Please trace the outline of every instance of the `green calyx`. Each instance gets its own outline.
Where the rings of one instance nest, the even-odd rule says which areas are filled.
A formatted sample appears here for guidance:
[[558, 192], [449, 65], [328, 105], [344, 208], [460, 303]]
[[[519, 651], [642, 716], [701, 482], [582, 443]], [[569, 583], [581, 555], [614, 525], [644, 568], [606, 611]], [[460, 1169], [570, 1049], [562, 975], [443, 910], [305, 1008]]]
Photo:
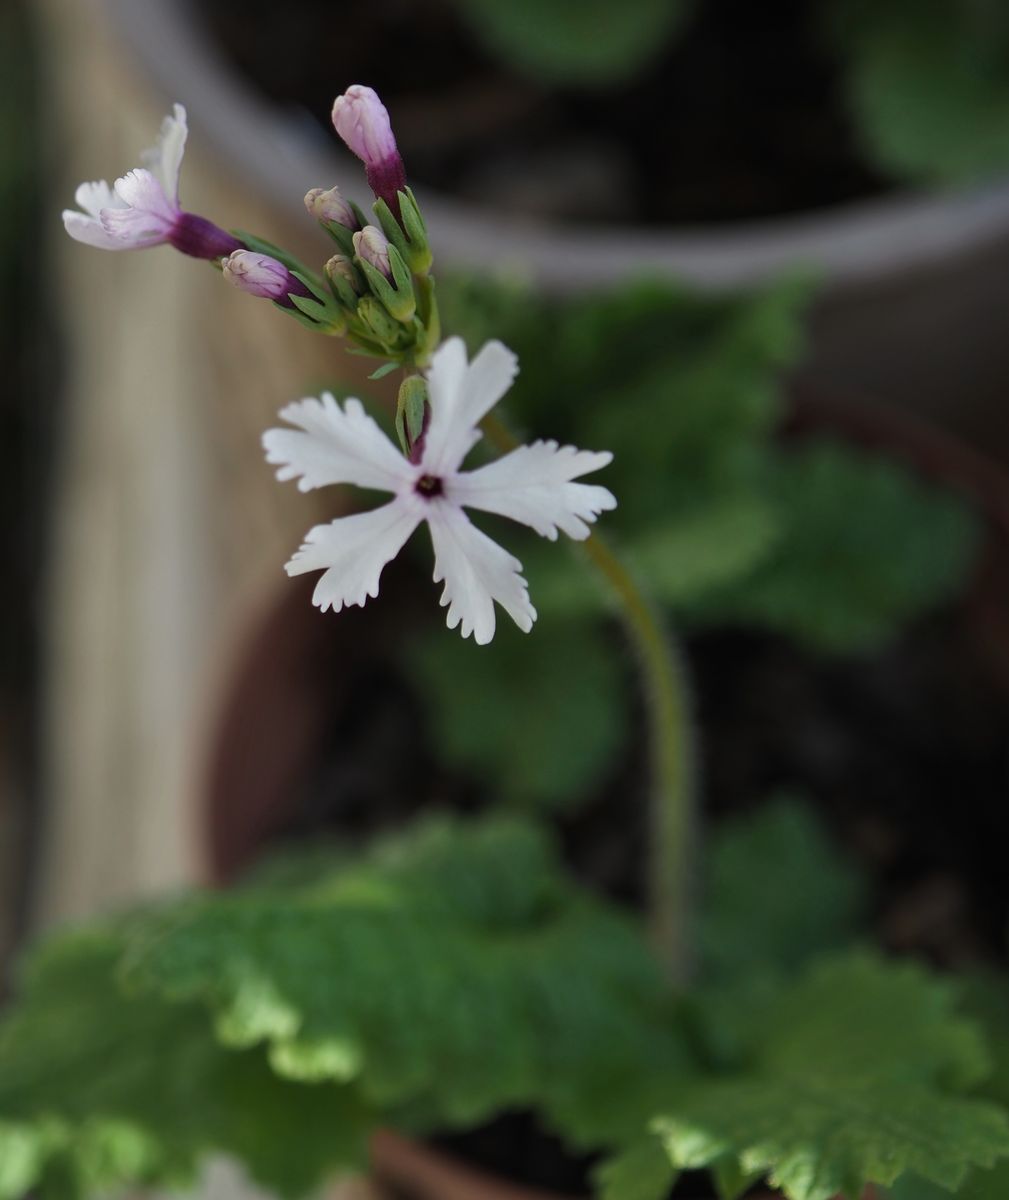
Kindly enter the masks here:
[[397, 193], [400, 205], [400, 220], [396, 219], [386, 202], [379, 198], [372, 207], [387, 240], [398, 250], [409, 269], [415, 275], [424, 276], [429, 273], [434, 260], [428, 240], [426, 227], [412, 190], [406, 188]]
[[423, 377], [416, 375], [411, 375], [404, 380], [399, 389], [395, 425], [402, 449], [405, 455], [410, 455], [422, 437], [426, 428], [429, 409], [427, 384]]
[[[311, 331], [348, 338], [350, 352], [385, 360], [388, 369], [402, 368], [409, 371], [425, 367], [441, 338], [441, 328], [430, 269], [432, 257], [424, 222], [411, 189], [399, 192], [400, 218], [396, 218], [381, 199], [373, 207], [388, 243], [388, 274], [356, 254], [353, 230], [337, 222], [319, 221], [339, 250], [326, 262], [323, 275], [316, 275], [293, 256], [269, 242], [242, 231], [235, 232], [249, 248], [273, 256], [285, 265], [307, 288], [309, 296], [291, 295], [291, 303], [277, 306]], [[367, 218], [358, 206], [351, 205], [360, 228], [366, 226]]]
[[409, 270], [402, 256], [394, 245], [390, 244], [388, 252], [392, 280], [387, 279], [385, 275], [369, 262], [359, 256], [354, 261], [363, 274], [371, 291], [382, 303], [390, 315], [397, 321], [404, 324], [411, 322], [417, 310], [413, 281]]

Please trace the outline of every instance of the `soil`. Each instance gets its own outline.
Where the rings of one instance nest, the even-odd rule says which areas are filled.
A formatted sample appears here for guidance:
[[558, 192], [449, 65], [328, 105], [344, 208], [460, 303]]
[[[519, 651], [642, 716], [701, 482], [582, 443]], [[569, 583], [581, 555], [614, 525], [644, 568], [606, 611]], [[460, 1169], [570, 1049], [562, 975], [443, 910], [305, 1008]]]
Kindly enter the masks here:
[[491, 57], [466, 26], [458, 0], [341, 0], [338, 18], [330, 0], [203, 0], [193, 13], [206, 22], [223, 54], [273, 99], [322, 124], [332, 138], [329, 115], [334, 95], [355, 81], [377, 88], [388, 105], [411, 180], [503, 209], [551, 218], [647, 224], [722, 222], [820, 209], [886, 190], [895, 185], [861, 155], [841, 90], [840, 68], [830, 51], [822, 2], [786, 0], [770, 7], [747, 0], [706, 0], [658, 56], [631, 82], [607, 89], [548, 87]]
[[[963, 607], [924, 618], [884, 652], [857, 659], [824, 659], [768, 634], [724, 630], [691, 637], [687, 647], [695, 681], [708, 821], [744, 811], [781, 786], [806, 794], [839, 845], [869, 877], [875, 897], [873, 933], [881, 945], [949, 967], [1003, 959], [1009, 912], [1004, 873], [1004, 848], [1009, 840], [1009, 809], [1004, 800], [1009, 761], [1009, 685], [977, 643]], [[343, 613], [319, 646], [320, 624], [304, 590], [294, 588], [282, 615], [285, 624], [300, 614], [316, 644], [304, 682], [317, 691], [325, 717], [295, 792], [294, 809], [261, 815], [248, 845], [232, 848], [231, 870], [276, 842], [329, 836], [364, 839], [439, 806], [474, 812], [484, 803], [485, 788], [441, 765], [426, 727], [424, 702], [396, 666], [395, 628], [402, 626], [403, 599], [415, 613], [432, 600], [430, 585], [396, 562], [377, 602]], [[640, 906], [645, 817], [640, 745], [629, 745], [622, 760], [580, 811], [558, 823], [567, 863], [584, 882], [618, 900]], [[436, 1140], [439, 1145], [501, 1177], [575, 1195], [586, 1192], [586, 1162], [574, 1160], [526, 1114], [514, 1112], [478, 1130]], [[682, 1181], [676, 1196], [704, 1196], [698, 1179]]]

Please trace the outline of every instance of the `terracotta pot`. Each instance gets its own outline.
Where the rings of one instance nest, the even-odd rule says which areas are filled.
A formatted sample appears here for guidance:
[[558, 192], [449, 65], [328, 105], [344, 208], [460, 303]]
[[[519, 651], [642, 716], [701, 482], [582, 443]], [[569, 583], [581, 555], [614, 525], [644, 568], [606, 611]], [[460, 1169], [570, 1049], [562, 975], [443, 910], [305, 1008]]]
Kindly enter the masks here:
[[[1009, 181], [963, 190], [908, 192], [807, 214], [731, 224], [650, 229], [549, 222], [483, 207], [418, 187], [440, 262], [473, 269], [518, 268], [553, 289], [572, 290], [644, 275], [668, 275], [706, 289], [736, 288], [769, 280], [799, 266], [813, 267], [823, 288], [812, 326], [811, 359], [817, 370], [841, 382], [981, 430], [1009, 375], [1009, 344], [1003, 335], [1001, 315], [1009, 305]], [[187, 103], [194, 135], [239, 181], [276, 209], [278, 226], [265, 236], [322, 251], [301, 210], [300, 197], [309, 187], [336, 182], [357, 201], [369, 202], [358, 165], [302, 115], [272, 103], [228, 64], [183, 0], [102, 0], [144, 75], [168, 99]], [[334, 41], [334, 92], [354, 78], [353, 58], [341, 59]]]
[[[280, 595], [248, 637], [226, 693], [209, 766], [205, 804], [211, 868], [216, 878], [226, 880], [258, 857], [288, 815], [287, 797], [294, 793], [324, 724], [321, 699], [333, 695], [333, 679], [349, 657], [364, 655], [377, 637], [388, 647], [411, 597], [396, 594], [400, 584], [409, 588], [409, 579], [391, 579], [379, 601], [362, 610], [346, 610], [337, 622], [318, 613], [309, 603], [312, 580], [284, 581]], [[1009, 478], [999, 466], [930, 425], [807, 385], [797, 390], [785, 437], [827, 433], [902, 461], [927, 478], [949, 485], [974, 501], [986, 520], [987, 540], [976, 576], [966, 598], [971, 628], [1009, 687]], [[379, 1200], [414, 1200], [566, 1200], [558, 1195], [506, 1183], [456, 1161], [439, 1151], [385, 1129], [374, 1136], [373, 1152]]]

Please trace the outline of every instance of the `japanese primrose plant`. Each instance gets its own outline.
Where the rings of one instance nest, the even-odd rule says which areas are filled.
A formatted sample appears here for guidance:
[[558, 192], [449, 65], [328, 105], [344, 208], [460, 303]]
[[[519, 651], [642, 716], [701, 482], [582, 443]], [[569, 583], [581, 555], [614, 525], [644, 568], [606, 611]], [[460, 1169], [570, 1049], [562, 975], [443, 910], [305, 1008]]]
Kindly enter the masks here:
[[[826, 645], [869, 643], [910, 612], [953, 589], [955, 566], [934, 570], [913, 597], [903, 578], [970, 538], [963, 510], [900, 475], [816, 445], [787, 463], [769, 438], [774, 416], [770, 374], [791, 353], [794, 286], [748, 301], [695, 306], [658, 284], [565, 307], [470, 281], [447, 289], [452, 335], [443, 339], [427, 233], [381, 102], [369, 88], [353, 86], [333, 106], [335, 129], [363, 162], [375, 197], [373, 223], [335, 189], [312, 189], [305, 203], [337, 248], [320, 273], [263, 240], [182, 210], [177, 186], [187, 127], [180, 105], [165, 121], [158, 147], [116, 184], [84, 183], [63, 221], [75, 239], [110, 251], [166, 244], [215, 265], [228, 282], [379, 363], [374, 376], [400, 371], [394, 442], [358, 398], [310, 397], [288, 405], [263, 439], [268, 462], [302, 490], [349, 483], [392, 498], [310, 529], [286, 571], [317, 574], [313, 603], [334, 612], [376, 596], [384, 568], [424, 524], [450, 630], [424, 634], [408, 657], [446, 731], [465, 727], [467, 699], [493, 675], [503, 719], [443, 741], [448, 751], [491, 765], [518, 791], [503, 745], [536, 734], [538, 687], [521, 694], [495, 648], [554, 666], [575, 707], [584, 703], [583, 662], [605, 662], [600, 622], [618, 619], [640, 674], [650, 782], [647, 922], [587, 889], [566, 870], [541, 813], [429, 817], [360, 851], [295, 851], [231, 889], [172, 898], [51, 937], [26, 958], [15, 1000], [0, 1028], [0, 1197], [90, 1197], [131, 1186], [183, 1187], [212, 1152], [233, 1156], [257, 1182], [293, 1200], [335, 1175], [367, 1170], [371, 1134], [387, 1125], [417, 1135], [470, 1128], [508, 1110], [530, 1110], [574, 1152], [594, 1155], [597, 1193], [606, 1200], [663, 1200], [683, 1170], [703, 1170], [724, 1200], [765, 1179], [791, 1200], [859, 1199], [868, 1184], [892, 1189], [894, 1197], [1003, 1197], [1009, 1184], [1009, 982], [993, 976], [958, 985], [860, 946], [865, 890], [802, 805], [780, 796], [754, 815], [721, 825], [700, 851], [690, 700], [671, 621], [706, 621], [731, 612]], [[811, 546], [840, 497], [872, 502], [880, 536], [851, 536], [847, 573], [866, 555], [891, 571], [889, 597], [829, 602]], [[528, 785], [550, 799], [585, 782], [579, 768]], [[513, 522], [497, 542], [469, 519], [472, 511]], [[559, 440], [520, 441], [512, 423], [546, 426]], [[563, 534], [581, 553], [568, 563], [554, 545]], [[674, 396], [664, 383], [678, 369], [684, 386]], [[596, 450], [575, 449], [582, 428]], [[668, 419], [652, 422], [657, 394]], [[925, 551], [913, 531], [928, 522]]]

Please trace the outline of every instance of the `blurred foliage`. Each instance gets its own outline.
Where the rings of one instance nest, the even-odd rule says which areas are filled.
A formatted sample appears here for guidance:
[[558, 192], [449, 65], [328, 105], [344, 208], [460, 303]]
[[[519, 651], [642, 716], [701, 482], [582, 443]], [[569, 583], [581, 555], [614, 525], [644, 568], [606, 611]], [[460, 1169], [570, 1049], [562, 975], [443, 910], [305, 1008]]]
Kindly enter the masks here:
[[[833, 0], [820, 6], [820, 35], [832, 57], [841, 61], [842, 88], [855, 121], [856, 135], [868, 159], [896, 179], [967, 183], [1009, 168], [1009, 147], [1004, 132], [1009, 125], [1009, 8], [1000, 0]], [[648, 73], [656, 58], [671, 50], [706, 0], [629, 0], [616, 6], [601, 0], [509, 0], [457, 0], [461, 12], [479, 39], [501, 59], [545, 85], [622, 88]], [[731, 26], [731, 7], [722, 17]]]
[[[715, 862], [705, 922], [721, 931], [719, 970], [687, 997], [671, 996], [633, 921], [573, 883], [536, 826], [511, 819], [430, 820], [359, 855], [327, 857], [311, 846], [302, 872], [292, 851], [284, 865], [226, 893], [195, 894], [51, 938], [25, 964], [18, 1003], [0, 1026], [0, 1198], [15, 1200], [25, 1193], [75, 1200], [126, 1186], [183, 1187], [211, 1151], [231, 1153], [260, 1184], [294, 1197], [363, 1162], [369, 1130], [388, 1123], [413, 1132], [465, 1128], [504, 1108], [532, 1108], [571, 1146], [616, 1151], [598, 1175], [604, 1200], [660, 1200], [679, 1167], [709, 1166], [723, 1197], [765, 1171], [781, 1182], [789, 1200], [822, 1200], [845, 1187], [853, 1200], [867, 1179], [890, 1181], [907, 1168], [947, 1184], [1009, 1152], [1002, 1073], [1005, 982], [995, 979], [959, 1013], [955, 991], [919, 970], [847, 951], [814, 959], [799, 920], [795, 944], [755, 986], [748, 942], [767, 941], [766, 873], [752, 868], [777, 830], [773, 867], [797, 885], [818, 866], [834, 879], [816, 898], [817, 920], [836, 932], [852, 917], [852, 892], [813, 821], [796, 803], [780, 803], [715, 835]], [[994, 1075], [981, 1028], [993, 1030]]]
[[781, 796], [766, 803], [755, 811], [723, 823], [706, 862], [707, 898], [699, 931], [699, 947], [706, 979], [729, 982], [736, 976], [792, 969], [812, 955], [850, 943], [858, 931], [865, 904], [864, 883], [852, 865], [842, 859], [808, 807], [795, 798]]
[[874, 160], [898, 177], [928, 181], [970, 182], [1009, 168], [1009, 12], [1004, 0], [930, 0], [924, 4], [909, 0], [839, 0], [831, 13], [830, 37], [846, 60], [846, 89], [867, 151]]
[[[464, 334], [472, 351], [493, 335], [517, 350], [523, 370], [507, 400], [509, 415], [525, 432], [613, 450], [615, 461], [599, 477], [619, 498], [619, 508], [603, 522], [627, 563], [684, 627], [741, 624], [791, 636], [815, 652], [852, 653], [878, 647], [921, 613], [955, 596], [970, 569], [979, 540], [976, 517], [958, 497], [920, 481], [901, 465], [823, 438], [784, 446], [775, 434], [783, 409], [781, 376], [800, 351], [802, 319], [811, 289], [807, 281], [793, 278], [751, 295], [703, 297], [666, 283], [644, 282], [603, 294], [552, 301], [521, 286], [471, 280], [449, 280], [442, 288], [445, 328]], [[514, 524], [499, 539], [522, 560], [541, 619], [534, 641], [504, 629], [494, 643], [471, 657], [436, 630], [423, 632], [407, 657], [444, 757], [510, 800], [549, 806], [568, 804], [612, 764], [627, 725], [626, 675], [611, 624], [609, 596], [575, 548], [566, 556]]]
[[461, 11], [479, 38], [502, 58], [539, 79], [559, 83], [601, 86], [620, 83], [651, 61], [662, 49], [688, 16], [692, 0], [627, 0], [619, 6], [605, 0], [460, 0]]
[[602, 634], [589, 622], [547, 616], [537, 626], [543, 638], [531, 639], [508, 622], [502, 622], [493, 641], [476, 655], [466, 641], [433, 635], [415, 639], [407, 649], [407, 664], [423, 683], [427, 716], [441, 753], [454, 764], [484, 779], [496, 781], [504, 800], [559, 808], [576, 796], [589, 794], [624, 742], [629, 727], [628, 714], [618, 698], [628, 691], [623, 664], [612, 637]]
[[543, 836], [530, 826], [494, 819], [474, 824], [432, 821], [326, 873], [314, 852], [300, 886], [292, 873], [223, 893], [196, 895], [94, 930], [58, 936], [35, 954], [24, 975], [19, 1004], [0, 1029], [0, 1196], [13, 1200], [32, 1187], [44, 1195], [80, 1197], [125, 1183], [177, 1186], [211, 1148], [236, 1155], [261, 1184], [298, 1196], [331, 1171], [360, 1164], [367, 1130], [390, 1120], [402, 1128], [463, 1127], [511, 1106], [537, 1106], [569, 1140], [590, 1144], [630, 1135], [644, 1123], [658, 1090], [685, 1072], [689, 1058], [658, 968], [630, 920], [571, 884]]
[[774, 455], [767, 477], [767, 494], [775, 511], [784, 515], [778, 540], [755, 570], [741, 583], [726, 582], [703, 597], [695, 613], [703, 621], [759, 626], [789, 634], [810, 646], [839, 652], [873, 649], [922, 612], [957, 596], [980, 548], [980, 529], [976, 516], [958, 496], [925, 483], [889, 460], [853, 452], [839, 443], [819, 439], [793, 451]]

